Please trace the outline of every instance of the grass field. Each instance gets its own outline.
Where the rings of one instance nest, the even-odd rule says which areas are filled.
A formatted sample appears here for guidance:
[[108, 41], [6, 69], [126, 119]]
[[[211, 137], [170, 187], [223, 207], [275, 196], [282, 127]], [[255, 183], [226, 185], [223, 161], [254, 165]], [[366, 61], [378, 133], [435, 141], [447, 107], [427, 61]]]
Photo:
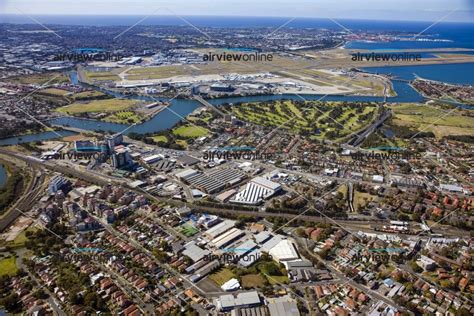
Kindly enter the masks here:
[[173, 129], [173, 134], [177, 136], [188, 137], [196, 138], [208, 135], [210, 133], [209, 132], [206, 128], [198, 126], [188, 125], [184, 125], [177, 128]]
[[62, 73], [38, 73], [40, 74], [25, 75], [19, 76], [21, 77], [16, 77], [5, 79], [5, 81], [14, 83], [25, 84], [34, 84], [41, 85], [46, 83], [51, 84], [61, 83], [65, 83], [70, 81], [66, 75]]
[[259, 274], [249, 274], [241, 277], [241, 283], [242, 287], [246, 289], [251, 288], [256, 288], [263, 287], [265, 282], [264, 278]]
[[57, 96], [65, 96], [69, 94], [71, 94], [71, 92], [65, 90], [54, 88], [47, 88], [49, 89], [44, 89], [37, 92], [40, 94], [45, 94]]
[[355, 211], [359, 211], [362, 208], [368, 203], [376, 199], [376, 196], [370, 195], [372, 194], [360, 192], [356, 190], [354, 190], [354, 199], [353, 203], [355, 210]]
[[110, 115], [105, 118], [104, 121], [122, 124], [132, 124], [137, 123], [141, 121], [141, 116], [136, 113], [132, 111], [121, 111]]
[[0, 259], [0, 277], [6, 275], [15, 276], [18, 271], [18, 269], [16, 265], [16, 258], [14, 257], [6, 257], [8, 258]]
[[91, 113], [114, 112], [124, 111], [132, 108], [139, 103], [138, 101], [123, 99], [105, 99], [103, 100], [94, 100], [89, 102], [81, 103], [74, 103], [70, 105], [62, 107], [57, 109], [58, 112], [70, 114]]
[[188, 144], [185, 140], [176, 140], [176, 142], [175, 140], [176, 144], [180, 145], [184, 148], [187, 148]]
[[76, 100], [88, 99], [92, 98], [103, 97], [105, 96], [105, 94], [99, 91], [95, 91], [86, 91], [74, 94], [72, 97]]
[[118, 75], [112, 72], [108, 71], [96, 72], [86, 71], [84, 72], [83, 72], [86, 78], [89, 82], [98, 81], [120, 81], [121, 79]]
[[277, 101], [246, 103], [236, 106], [229, 107], [230, 109], [239, 119], [259, 125], [280, 127], [294, 133], [305, 134], [309, 135], [313, 139], [340, 139], [360, 129], [369, 123], [375, 115], [377, 108], [374, 104], [344, 104], [337, 102], [318, 103], [313, 101], [305, 102], [298, 102], [287, 100], [285, 101]]
[[155, 136], [151, 137], [152, 140], [158, 143], [165, 143], [169, 140], [168, 139], [166, 136], [160, 135]]
[[436, 137], [441, 137], [449, 135], [474, 135], [474, 117], [468, 115], [469, 110], [463, 110], [441, 109], [439, 106], [429, 105], [404, 104], [393, 108], [395, 115], [393, 122], [394, 124], [399, 125], [412, 127], [416, 129], [428, 132], [430, 131], [434, 133]]
[[179, 231], [183, 234], [188, 237], [190, 237], [194, 235], [199, 232], [199, 230], [191, 225], [187, 223], [184, 223], [184, 224], [180, 226]]
[[270, 284], [273, 285], [289, 284], [289, 280], [287, 276], [286, 275], [284, 276], [267, 276], [267, 279]]
[[11, 246], [14, 247], [22, 247], [28, 239], [26, 236], [26, 232], [29, 231], [34, 232], [38, 230], [36, 227], [34, 227], [30, 226], [30, 227], [22, 231], [13, 241]]
[[341, 192], [343, 196], [344, 199], [346, 199], [347, 191], [347, 186], [348, 185], [344, 184], [342, 185], [338, 188], [337, 192]]
[[209, 276], [209, 280], [210, 279], [219, 286], [221, 286], [226, 282], [233, 278], [235, 278], [235, 276], [232, 271], [226, 268], [223, 268], [213, 273]]

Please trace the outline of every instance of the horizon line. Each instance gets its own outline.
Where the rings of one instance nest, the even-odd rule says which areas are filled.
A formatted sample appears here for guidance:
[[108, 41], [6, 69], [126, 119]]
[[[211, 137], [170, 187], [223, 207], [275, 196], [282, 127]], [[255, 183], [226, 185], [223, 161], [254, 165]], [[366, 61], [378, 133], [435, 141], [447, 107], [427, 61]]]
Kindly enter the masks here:
[[[336, 19], [344, 21], [368, 21], [391, 22], [433, 22], [437, 19], [429, 20], [402, 20], [394, 18], [390, 19], [362, 18], [340, 18], [336, 16], [316, 17], [304, 16], [295, 17], [295, 20], [300, 19], [313, 20]], [[51, 17], [71, 16], [106, 17], [130, 17], [135, 16], [140, 17], [145, 14], [70, 14], [66, 13], [58, 14], [53, 14], [41, 13], [39, 14], [29, 14], [30, 16], [37, 17]], [[276, 18], [287, 19], [291, 17], [287, 16], [277, 16], [269, 15], [267, 16], [251, 15], [246, 16], [242, 15], [201, 15], [180, 15], [184, 17], [209, 17], [214, 18], [218, 17], [227, 18], [231, 17], [234, 18]], [[474, 20], [468, 21], [470, 20], [458, 21], [445, 20], [438, 23], [439, 24], [474, 24]], [[21, 17], [25, 15], [17, 13], [0, 13], [0, 16], [17, 16]], [[172, 14], [161, 14], [159, 15], [152, 15], [147, 18], [160, 17], [177, 17]], [[10, 22], [8, 23], [4, 22], [0, 22], [0, 24], [19, 24], [21, 23]]]

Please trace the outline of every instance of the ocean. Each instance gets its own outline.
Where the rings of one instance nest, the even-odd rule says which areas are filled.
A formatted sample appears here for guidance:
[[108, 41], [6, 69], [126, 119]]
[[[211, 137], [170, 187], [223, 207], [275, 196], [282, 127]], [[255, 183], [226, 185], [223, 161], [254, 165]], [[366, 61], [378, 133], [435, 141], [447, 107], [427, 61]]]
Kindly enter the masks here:
[[[428, 36], [433, 39], [449, 40], [449, 42], [407, 41], [372, 43], [357, 41], [347, 43], [346, 47], [356, 49], [382, 50], [393, 49], [403, 50], [418, 48], [459, 48], [474, 49], [474, 24], [460, 23], [439, 23], [430, 28], [424, 35]], [[416, 74], [424, 78], [462, 84], [474, 84], [474, 63], [469, 64], [461, 64], [368, 68], [364, 69], [371, 72], [391, 74], [401, 78], [411, 80]], [[195, 17], [183, 17], [197, 27], [266, 27], [274, 29], [287, 22], [290, 18], [224, 17]], [[170, 107], [176, 112], [164, 111], [145, 123], [133, 127], [129, 132], [144, 133], [151, 133], [170, 128], [180, 120], [180, 116], [186, 116], [200, 105], [192, 100], [178, 100], [174, 99]], [[36, 18], [41, 22], [47, 24], [110, 26], [114, 25], [128, 27], [144, 17], [142, 16], [40, 16]], [[382, 21], [338, 20], [341, 24], [350, 29], [368, 32], [377, 31], [417, 34], [432, 24], [431, 22], [404, 22]], [[73, 118], [57, 118], [52, 123], [90, 130], [108, 130], [116, 132], [123, 130], [126, 126], [118, 124]], [[394, 87], [398, 94], [396, 98], [389, 98], [389, 102], [424, 102], [423, 97], [410, 87], [407, 83], [394, 81]], [[286, 26], [297, 28], [324, 28], [337, 30], [342, 28], [329, 19], [318, 19], [298, 18]], [[216, 105], [232, 102], [233, 103], [297, 98], [292, 95], [273, 95], [209, 100]], [[143, 25], [186, 25], [183, 21], [174, 16], [158, 17], [153, 16], [143, 21]], [[57, 137], [46, 132], [39, 135], [27, 135], [20, 138], [15, 138], [0, 140], [0, 146], [15, 143], [34, 141], [30, 138], [47, 139]], [[344, 96], [327, 96], [325, 101], [381, 101], [380, 97]], [[19, 16], [0, 16], [0, 21], [7, 23], [32, 23], [29, 19]], [[309, 100], [316, 100], [322, 96], [313, 95], [304, 97]], [[422, 57], [432, 56], [427, 53]]]
[[[434, 25], [423, 34], [435, 39], [447, 39], [453, 42], [430, 42], [404, 41], [388, 43], [378, 43], [352, 42], [346, 47], [360, 49], [398, 49], [421, 48], [448, 48], [453, 47], [474, 48], [474, 23], [448, 23], [442, 22]], [[251, 17], [199, 16], [183, 16], [186, 20], [197, 27], [227, 27], [231, 28], [250, 27], [266, 27], [275, 29], [292, 19], [288, 17]], [[62, 25], [131, 26], [145, 16], [89, 16], [71, 15], [65, 16], [45, 15], [33, 16], [42, 23], [49, 25], [57, 24]], [[417, 34], [434, 23], [424, 22], [357, 20], [336, 19], [338, 23], [351, 30], [371, 32], [371, 31], [404, 32], [411, 34]], [[287, 25], [287, 27], [300, 28], [323, 28], [335, 30], [343, 30], [340, 26], [329, 19], [319, 18], [297, 18]], [[187, 25], [184, 21], [176, 16], [155, 16], [149, 17], [139, 24], [144, 25]], [[0, 15], [1, 23], [22, 23], [31, 24], [32, 22], [29, 18], [21, 15]]]

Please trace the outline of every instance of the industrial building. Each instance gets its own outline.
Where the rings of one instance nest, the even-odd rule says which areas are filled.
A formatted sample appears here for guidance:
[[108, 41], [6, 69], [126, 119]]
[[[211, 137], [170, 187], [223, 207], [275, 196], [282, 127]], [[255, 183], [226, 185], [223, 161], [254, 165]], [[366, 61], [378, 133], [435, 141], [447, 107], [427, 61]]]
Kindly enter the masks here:
[[205, 256], [210, 254], [210, 250], [205, 250], [196, 245], [194, 241], [192, 241], [184, 246], [184, 250], [182, 254], [188, 257], [194, 262], [196, 262], [204, 258]]
[[235, 221], [231, 220], [226, 220], [222, 222], [207, 230], [204, 234], [209, 240], [213, 239], [220, 235], [229, 230], [235, 226]]
[[231, 291], [236, 290], [240, 288], [240, 284], [238, 280], [234, 278], [231, 279], [223, 284], [221, 287], [223, 291]]
[[191, 169], [187, 169], [193, 171], [184, 171], [176, 175], [179, 178], [193, 186], [205, 192], [210, 194], [218, 192], [223, 190], [224, 188], [232, 186], [237, 184], [247, 177], [245, 174], [237, 170], [231, 169], [217, 169], [207, 173], [199, 173]]
[[154, 163], [157, 162], [163, 158], [163, 156], [158, 154], [157, 154], [142, 158], [143, 162], [149, 165]]
[[214, 247], [219, 249], [229, 244], [234, 241], [238, 238], [245, 234], [244, 233], [243, 231], [237, 228], [233, 228], [228, 231], [217, 237], [212, 240], [211, 243]]
[[258, 260], [261, 256], [261, 250], [259, 249], [255, 249], [241, 257], [239, 261], [238, 260], [238, 264], [244, 267], [248, 267], [250, 266]]
[[217, 305], [219, 309], [224, 312], [229, 311], [236, 308], [240, 308], [253, 307], [261, 305], [262, 303], [257, 291], [248, 292], [240, 293], [235, 296], [231, 294], [224, 295], [220, 296], [217, 300]]
[[269, 301], [268, 308], [271, 316], [299, 316], [300, 314], [298, 309], [297, 304], [294, 299], [287, 295], [282, 297], [273, 298], [269, 298], [268, 301]]
[[185, 181], [189, 178], [195, 175], [199, 174], [199, 172], [195, 170], [191, 169], [185, 169], [185, 170], [178, 173], [175, 176], [179, 179], [183, 181]]
[[256, 177], [249, 182], [244, 189], [237, 194], [230, 202], [242, 204], [255, 205], [261, 204], [265, 200], [269, 198], [281, 190], [281, 185], [277, 183], [268, 180], [262, 177]]
[[254, 236], [257, 243], [261, 244], [264, 243], [273, 237], [270, 233], [266, 231], [263, 231]]
[[299, 255], [294, 245], [290, 240], [286, 239], [285, 239], [280, 241], [280, 242], [270, 249], [269, 253], [275, 261], [279, 262], [286, 261], [295, 260], [299, 259]]
[[195, 274], [190, 277], [190, 280], [195, 283], [196, 282], [197, 282], [201, 279], [206, 276], [213, 271], [220, 267], [220, 264], [218, 260], [215, 260], [205, 265], [198, 270], [197, 270]]

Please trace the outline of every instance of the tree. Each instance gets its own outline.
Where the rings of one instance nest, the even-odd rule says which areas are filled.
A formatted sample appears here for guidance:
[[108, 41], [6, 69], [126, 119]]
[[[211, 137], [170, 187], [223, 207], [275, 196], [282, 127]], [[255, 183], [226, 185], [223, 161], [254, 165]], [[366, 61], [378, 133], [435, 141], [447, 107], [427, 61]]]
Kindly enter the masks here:
[[413, 271], [417, 273], [421, 273], [423, 270], [416, 262], [412, 260], [412, 261], [409, 262], [409, 266], [413, 269]]
[[329, 253], [329, 249], [325, 249], [321, 250], [318, 254], [322, 259], [326, 259], [327, 258]]
[[462, 307], [458, 309], [455, 314], [457, 316], [469, 316], [471, 315], [470, 311], [466, 308], [464, 307]]
[[16, 293], [12, 293], [7, 296], [1, 299], [0, 300], [0, 306], [4, 306], [6, 310], [10, 312], [11, 313], [20, 313], [21, 311], [21, 304], [18, 296]]
[[306, 237], [306, 236], [305, 232], [303, 228], [300, 227], [295, 230], [295, 234], [299, 237]]

